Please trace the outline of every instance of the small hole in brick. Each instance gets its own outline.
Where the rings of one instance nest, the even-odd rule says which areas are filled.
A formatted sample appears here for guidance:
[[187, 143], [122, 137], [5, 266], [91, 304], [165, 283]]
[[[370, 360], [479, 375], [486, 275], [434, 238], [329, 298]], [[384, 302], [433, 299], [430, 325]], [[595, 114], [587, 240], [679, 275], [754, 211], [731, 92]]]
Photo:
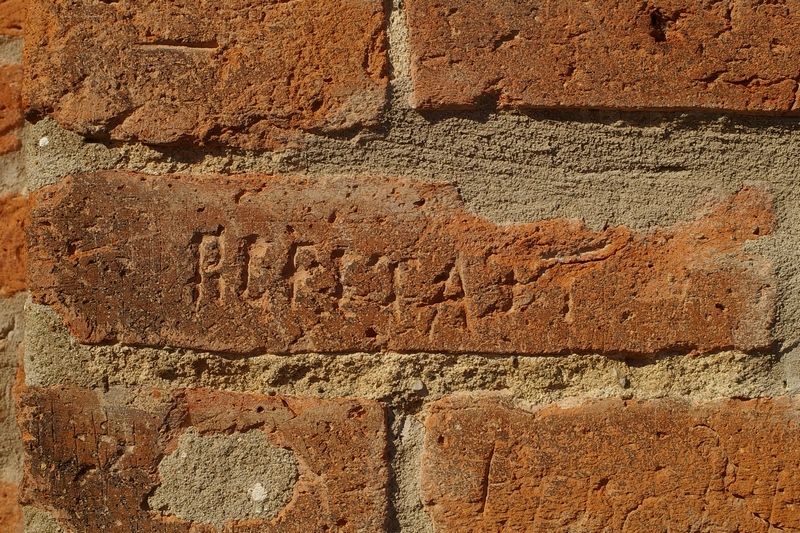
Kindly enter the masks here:
[[443, 444], [445, 439], [444, 440], [444, 436], [440, 435], [437, 439], [438, 444]]
[[370, 338], [374, 338], [378, 336], [377, 335], [376, 331], [372, 328], [367, 328], [365, 332], [366, 337]]
[[720, 303], [716, 303], [715, 306], [718, 309], [722, 311], [724, 311], [726, 309], [724, 305]]
[[657, 9], [650, 13], [650, 36], [657, 42], [662, 42], [666, 41], [667, 18]]
[[262, 413], [264, 411], [264, 407], [263, 406], [259, 406], [256, 408], [256, 412], [258, 413]]

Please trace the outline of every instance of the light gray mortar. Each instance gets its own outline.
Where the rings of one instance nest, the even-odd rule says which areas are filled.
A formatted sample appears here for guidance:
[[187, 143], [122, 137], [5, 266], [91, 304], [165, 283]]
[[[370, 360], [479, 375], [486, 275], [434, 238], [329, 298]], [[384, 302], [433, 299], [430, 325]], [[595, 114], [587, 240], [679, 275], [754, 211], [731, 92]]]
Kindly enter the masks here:
[[389, 533], [433, 533], [433, 524], [424, 509], [420, 498], [419, 491], [421, 455], [425, 432], [423, 423], [417, 415], [402, 416], [399, 412], [392, 412], [393, 418], [390, 428], [392, 439], [390, 450], [390, 458], [393, 474], [389, 489], [395, 515], [388, 528]]
[[23, 509], [23, 521], [25, 533], [69, 533], [60, 527], [56, 522], [52, 515], [46, 511], [32, 506], [25, 506]]
[[14, 400], [12, 392], [17, 373], [20, 352], [19, 348], [24, 336], [24, 318], [23, 309], [28, 294], [20, 293], [13, 297], [5, 298], [0, 298], [0, 480], [16, 484], [20, 483], [22, 476], [22, 462], [23, 452], [20, 432], [16, 422], [14, 411]]
[[8, 154], [0, 156], [0, 196], [8, 194], [24, 194], [26, 191], [26, 178], [24, 170], [23, 155], [19, 150]]
[[24, 42], [23, 38], [19, 37], [5, 36], [0, 36], [0, 65], [15, 64], [21, 63], [22, 57], [22, 53]]
[[264, 432], [255, 430], [229, 435], [200, 436], [194, 428], [189, 428], [181, 436], [176, 450], [160, 462], [159, 471], [162, 482], [148, 501], [151, 509], [189, 521], [213, 525], [220, 532], [229, 521], [256, 519], [271, 520], [290, 502], [298, 475], [298, 464], [291, 451], [273, 446]]

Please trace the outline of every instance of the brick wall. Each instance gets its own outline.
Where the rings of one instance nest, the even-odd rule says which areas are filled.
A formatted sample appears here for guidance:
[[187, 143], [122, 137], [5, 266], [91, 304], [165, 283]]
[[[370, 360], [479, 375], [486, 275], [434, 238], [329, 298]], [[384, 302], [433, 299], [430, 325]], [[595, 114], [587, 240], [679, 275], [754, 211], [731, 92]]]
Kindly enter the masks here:
[[476, 0], [130, 1], [0, 0], [0, 530], [16, 533], [184, 532], [189, 533], [326, 532], [404, 533], [538, 531], [634, 532], [679, 531], [800, 532], [800, 350], [800, 126], [798, 111], [800, 2]]

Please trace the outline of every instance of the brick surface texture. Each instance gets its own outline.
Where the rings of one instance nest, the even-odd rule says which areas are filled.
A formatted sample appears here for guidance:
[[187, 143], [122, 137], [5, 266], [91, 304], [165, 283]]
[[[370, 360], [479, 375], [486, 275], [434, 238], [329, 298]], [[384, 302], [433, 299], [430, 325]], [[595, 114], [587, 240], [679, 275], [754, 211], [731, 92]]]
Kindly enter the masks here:
[[0, 297], [9, 296], [27, 288], [27, 254], [25, 240], [25, 228], [28, 219], [30, 202], [27, 197], [16, 195], [0, 196]]
[[750, 349], [769, 346], [774, 300], [770, 268], [764, 259], [741, 252], [741, 243], [769, 233], [774, 225], [770, 198], [751, 188], [707, 208], [696, 220], [641, 235], [622, 226], [594, 233], [577, 221], [559, 220], [500, 227], [465, 210], [452, 186], [390, 179], [302, 179], [298, 178], [149, 176], [114, 171], [73, 176], [36, 194], [30, 233], [30, 275], [34, 300], [54, 306], [82, 343], [119, 342], [141, 345], [168, 345], [238, 353], [378, 350], [523, 353], [538, 354], [577, 351], [648, 353], [670, 349], [709, 351], [731, 347]]
[[255, 520], [227, 522], [225, 533], [288, 532], [305, 533], [329, 531], [353, 532], [382, 531], [386, 522], [388, 470], [386, 452], [386, 424], [383, 408], [377, 402], [351, 399], [323, 399], [249, 395], [205, 390], [191, 390], [173, 393], [149, 391], [131, 398], [130, 391], [111, 391], [104, 395], [92, 391], [67, 388], [27, 389], [22, 395], [18, 411], [26, 450], [26, 463], [21, 500], [51, 510], [60, 524], [75, 533], [107, 531], [214, 533], [214, 527], [162, 514], [148, 508], [147, 499], [159, 483], [157, 467], [162, 457], [176, 449], [178, 436], [188, 427], [194, 427], [201, 435], [227, 434], [255, 429], [263, 430], [275, 445], [292, 450], [298, 460], [300, 475], [291, 502], [270, 522]]
[[22, 33], [25, 16], [25, 8], [26, 0], [0, 0], [0, 35], [13, 36], [21, 35]]
[[561, 0], [482, 1], [476, 0], [408, 0], [408, 18], [415, 105], [421, 108], [469, 108], [488, 104], [514, 108], [559, 106], [640, 109], [666, 108], [782, 112], [798, 110], [797, 88], [800, 75], [800, 49], [797, 45], [800, 28], [800, 0], [740, 2], [669, 0], [654, 3], [629, 0], [601, 0], [587, 3]]
[[33, 119], [50, 112], [63, 125], [84, 135], [159, 144], [223, 143], [252, 148], [276, 147], [298, 140], [297, 131], [338, 131], [374, 124], [384, 105], [386, 88], [385, 15], [382, 0], [302, 0], [294, 2], [274, 2], [270, 0], [237, 0], [223, 4], [214, 1], [192, 0], [175, 4], [158, 0], [73, 3], [49, 0], [30, 0], [24, 61], [27, 65], [24, 99]]
[[23, 533], [23, 529], [22, 508], [17, 501], [18, 486], [9, 482], [0, 481], [0, 531], [7, 533]]
[[21, 94], [22, 68], [18, 65], [5, 65], [0, 67], [0, 156], [18, 150], [21, 144], [16, 131], [23, 125], [23, 115], [21, 105]]
[[800, 479], [796, 476], [800, 463], [797, 405], [787, 400], [724, 401], [697, 405], [676, 401], [635, 401], [607, 400], [575, 408], [549, 407], [534, 413], [513, 408], [498, 399], [444, 399], [435, 405], [427, 421], [421, 484], [424, 504], [438, 533], [453, 533], [517, 531], [558, 532], [568, 531], [648, 533], [666, 531], [772, 532], [800, 530]]

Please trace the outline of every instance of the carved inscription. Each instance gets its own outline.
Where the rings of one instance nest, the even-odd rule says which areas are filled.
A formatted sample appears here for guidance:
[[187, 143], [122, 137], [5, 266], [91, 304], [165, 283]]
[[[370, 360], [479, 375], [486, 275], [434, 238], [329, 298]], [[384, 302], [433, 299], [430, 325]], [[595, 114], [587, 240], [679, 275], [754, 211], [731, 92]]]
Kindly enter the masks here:
[[[774, 300], [770, 268], [763, 258], [742, 253], [741, 243], [769, 233], [775, 225], [769, 197], [749, 188], [705, 210], [697, 220], [641, 234], [620, 226], [595, 233], [576, 221], [562, 220], [499, 226], [467, 212], [453, 189], [447, 185], [385, 179], [310, 179], [251, 176], [236, 177], [143, 176], [121, 172], [76, 175], [37, 193], [31, 227], [31, 279], [35, 300], [55, 306], [81, 342], [114, 342], [176, 346], [241, 353], [376, 350], [549, 354], [579, 352], [646, 354], [662, 350], [752, 349], [769, 345]], [[169, 194], [175, 207], [165, 208], [159, 199]], [[144, 253], [144, 242], [158, 253]], [[117, 211], [108, 217], [109, 204]]]

